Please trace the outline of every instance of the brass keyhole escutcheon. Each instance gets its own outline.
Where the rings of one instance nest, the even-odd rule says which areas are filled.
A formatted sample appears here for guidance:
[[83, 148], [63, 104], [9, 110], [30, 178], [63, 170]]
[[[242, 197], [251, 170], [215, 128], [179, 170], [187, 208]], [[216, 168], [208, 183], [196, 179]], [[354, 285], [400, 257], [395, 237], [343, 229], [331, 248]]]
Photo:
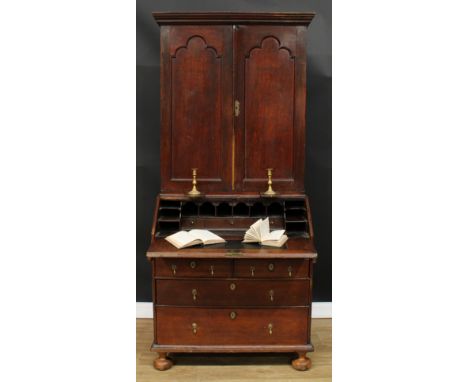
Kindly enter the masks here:
[[176, 275], [176, 270], [177, 266], [174, 264], [171, 265], [171, 266], [173, 274], [174, 275]]
[[290, 278], [292, 275], [292, 266], [288, 266], [288, 274]]
[[195, 333], [196, 335], [197, 331], [198, 328], [196, 323], [192, 323], [192, 331], [194, 335]]
[[268, 270], [270, 271], [274, 271], [274, 264], [272, 263], [271, 262], [268, 266]]
[[272, 335], [273, 328], [273, 324], [271, 323], [268, 324], [269, 335]]
[[236, 287], [235, 283], [231, 283], [230, 286], [230, 290], [234, 291], [236, 288]]
[[269, 293], [271, 302], [272, 301], [274, 301], [274, 290], [270, 290]]
[[197, 298], [197, 290], [195, 289], [192, 290], [193, 300], [195, 301]]
[[254, 275], [255, 267], [253, 266], [250, 267], [251, 274], [252, 278]]
[[190, 268], [195, 269], [196, 267], [196, 262], [195, 261], [191, 261], [190, 264]]
[[237, 315], [237, 313], [233, 311], [231, 312], [230, 313], [230, 317], [231, 319], [235, 319]]
[[212, 264], [210, 267], [210, 273], [213, 277], [214, 273], [214, 267]]

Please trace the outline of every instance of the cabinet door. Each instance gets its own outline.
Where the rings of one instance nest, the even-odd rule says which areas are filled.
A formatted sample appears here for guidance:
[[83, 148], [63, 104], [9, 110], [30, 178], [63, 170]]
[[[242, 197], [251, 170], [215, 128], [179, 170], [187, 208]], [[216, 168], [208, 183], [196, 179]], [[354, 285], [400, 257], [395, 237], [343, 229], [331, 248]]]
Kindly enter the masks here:
[[242, 25], [237, 27], [234, 39], [236, 84], [235, 95], [239, 108], [235, 121], [235, 182], [236, 190], [259, 192], [265, 191], [267, 187], [267, 168], [273, 168], [273, 189], [282, 192], [302, 192], [304, 188], [305, 116], [305, 67], [306, 61], [304, 36], [305, 26]]
[[233, 133], [232, 110], [233, 101], [232, 96], [232, 26], [214, 25], [179, 25], [177, 26], [163, 26], [161, 31], [161, 188], [163, 193], [172, 192], [185, 193], [191, 189], [192, 168], [197, 168], [198, 189], [203, 192], [228, 191], [232, 189], [232, 139]]

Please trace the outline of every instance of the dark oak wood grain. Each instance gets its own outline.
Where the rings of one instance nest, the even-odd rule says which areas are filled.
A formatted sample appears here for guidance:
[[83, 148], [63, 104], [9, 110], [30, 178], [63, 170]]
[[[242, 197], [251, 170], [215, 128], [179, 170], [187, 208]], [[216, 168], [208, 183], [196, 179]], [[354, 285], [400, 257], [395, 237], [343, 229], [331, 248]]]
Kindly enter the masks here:
[[309, 277], [309, 260], [299, 259], [277, 260], [274, 258], [267, 260], [262, 259], [242, 260], [234, 260], [234, 277], [257, 278], [283, 278], [292, 279]]
[[153, 12], [153, 17], [159, 25], [168, 25], [188, 24], [192, 25], [203, 24], [231, 24], [236, 23], [251, 24], [278, 24], [309, 25], [315, 15], [315, 12], [303, 12], [299, 13], [295, 12], [256, 13], [254, 12], [192, 12], [188, 13], [180, 12]]
[[309, 280], [291, 280], [287, 281], [269, 280], [250, 280], [234, 279], [212, 280], [200, 280], [194, 279], [186, 280], [174, 279], [172, 280], [157, 280], [157, 291], [156, 301], [158, 305], [193, 306], [230, 306], [234, 307], [259, 306], [265, 307], [286, 306], [300, 306], [309, 307]]
[[314, 245], [310, 239], [290, 239], [287, 243], [287, 247], [283, 249], [279, 249], [257, 245], [256, 246], [242, 247], [240, 244], [238, 249], [231, 249], [227, 246], [223, 245], [215, 246], [203, 246], [180, 249], [178, 249], [163, 239], [154, 240], [147, 252], [148, 258], [157, 257], [196, 258], [240, 258], [244, 259], [251, 258], [267, 259], [280, 258], [288, 259], [299, 258], [309, 258], [313, 259], [317, 257], [317, 252]]
[[199, 187], [206, 191], [229, 191], [232, 173], [230, 164], [232, 133], [232, 27], [220, 25], [218, 26], [193, 26], [165, 27], [161, 37], [162, 86], [161, 91], [162, 108], [161, 135], [168, 138], [161, 140], [161, 174], [161, 187], [163, 192], [187, 191], [190, 187], [192, 178], [192, 168], [198, 168], [198, 177]]
[[221, 278], [231, 277], [233, 264], [232, 264], [231, 260], [215, 259], [217, 260], [201, 259], [192, 259], [180, 258], [158, 258], [154, 260], [153, 273], [155, 277], [168, 277], [172, 278], [189, 277], [198, 277]]
[[[161, 70], [160, 74], [161, 122], [161, 193], [156, 199], [150, 246], [146, 254], [152, 267], [154, 341], [150, 349], [159, 353], [153, 367], [163, 372], [174, 365], [168, 356], [178, 352], [297, 352], [299, 357], [291, 363], [295, 370], [306, 370], [312, 366], [305, 353], [313, 350], [310, 334], [313, 264], [317, 258], [309, 202], [304, 192], [306, 81], [306, 49], [305, 32], [315, 13], [279, 12], [275, 13], [205, 12], [185, 13], [157, 12], [152, 15], [161, 27]], [[282, 249], [241, 243], [245, 230], [258, 219], [267, 217], [272, 229], [285, 229], [289, 239]], [[178, 249], [163, 239], [180, 229], [208, 228], [228, 241], [222, 244]], [[273, 188], [279, 193], [274, 197], [260, 196], [267, 187], [266, 168], [273, 168]], [[192, 187], [192, 168], [197, 168], [197, 187], [203, 194], [194, 199], [186, 194]]]
[[[266, 168], [273, 168], [274, 187], [276, 191], [304, 192], [305, 116], [305, 92], [296, 91], [305, 87], [305, 56], [297, 54], [306, 40], [297, 38], [297, 27], [285, 26], [242, 25], [236, 28], [237, 34], [235, 41], [235, 55], [237, 80], [235, 84], [236, 96], [240, 103], [240, 116], [235, 119], [236, 129], [236, 142], [243, 142], [237, 148], [239, 152], [236, 163], [236, 189], [244, 191], [261, 190], [267, 182]], [[303, 118], [296, 118], [297, 114]]]
[[206, 308], [158, 307], [156, 311], [158, 318], [158, 343], [162, 345], [175, 345], [179, 344], [194, 345], [274, 345], [280, 343], [286, 345], [307, 343], [307, 308], [248, 309], [242, 308]]

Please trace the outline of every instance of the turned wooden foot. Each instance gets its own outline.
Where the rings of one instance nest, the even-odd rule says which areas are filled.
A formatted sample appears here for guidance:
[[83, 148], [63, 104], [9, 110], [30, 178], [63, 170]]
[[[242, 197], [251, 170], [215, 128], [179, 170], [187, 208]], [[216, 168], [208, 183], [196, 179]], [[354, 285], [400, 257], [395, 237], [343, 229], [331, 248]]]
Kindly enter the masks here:
[[158, 353], [159, 357], [154, 360], [154, 365], [155, 369], [162, 371], [170, 369], [172, 367], [173, 363], [171, 360], [166, 358], [167, 354], [168, 353], [162, 352]]
[[301, 352], [297, 354], [300, 356], [298, 358], [293, 360], [292, 363], [292, 367], [297, 370], [300, 371], [305, 371], [311, 368], [311, 362], [310, 358], [306, 357], [306, 353], [305, 352]]

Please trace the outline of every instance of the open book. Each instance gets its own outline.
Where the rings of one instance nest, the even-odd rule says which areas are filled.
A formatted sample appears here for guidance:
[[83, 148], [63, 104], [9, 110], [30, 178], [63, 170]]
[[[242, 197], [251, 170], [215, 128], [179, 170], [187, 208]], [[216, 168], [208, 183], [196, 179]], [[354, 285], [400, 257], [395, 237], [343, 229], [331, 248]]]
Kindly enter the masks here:
[[179, 249], [201, 244], [205, 245], [210, 244], [222, 243], [226, 241], [219, 236], [207, 230], [194, 229], [189, 231], [180, 231], [165, 238], [167, 241]]
[[287, 235], [284, 234], [285, 230], [277, 230], [270, 232], [269, 221], [268, 216], [265, 220], [260, 219], [250, 226], [250, 228], [245, 232], [243, 243], [254, 243], [258, 242], [262, 245], [268, 246], [279, 247], [283, 246], [288, 239]]

